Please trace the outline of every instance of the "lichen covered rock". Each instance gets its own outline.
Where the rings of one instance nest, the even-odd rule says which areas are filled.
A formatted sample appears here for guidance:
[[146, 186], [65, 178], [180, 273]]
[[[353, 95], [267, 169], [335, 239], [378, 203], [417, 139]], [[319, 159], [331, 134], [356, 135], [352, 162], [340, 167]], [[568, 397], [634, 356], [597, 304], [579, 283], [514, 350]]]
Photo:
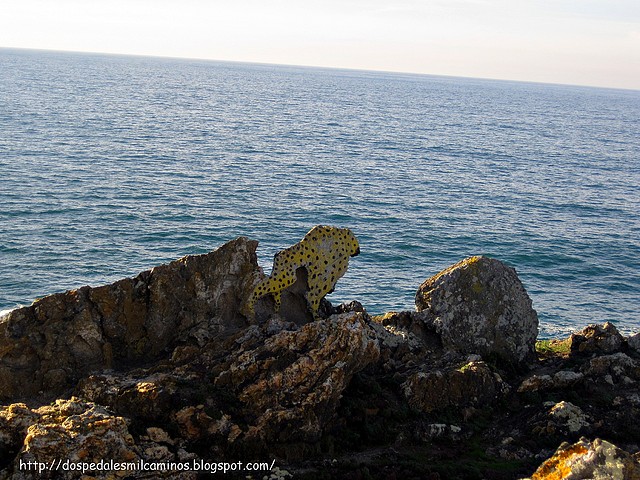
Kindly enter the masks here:
[[[140, 459], [134, 440], [128, 430], [128, 423], [124, 418], [112, 415], [103, 407], [73, 398], [69, 400], [59, 400], [51, 405], [32, 410], [24, 407], [17, 408], [13, 406], [0, 408], [0, 436], [5, 436], [8, 429], [14, 437], [19, 434], [20, 438], [19, 452], [12, 463], [4, 472], [11, 472], [11, 479], [44, 479], [55, 478], [66, 479], [79, 478], [83, 472], [73, 467], [83, 464], [97, 464], [106, 459], [116, 462], [134, 462]], [[115, 472], [107, 470], [92, 472], [97, 479], [113, 478]], [[17, 445], [13, 444], [8, 448], [15, 449]], [[122, 470], [119, 475], [130, 473]]]
[[579, 407], [570, 402], [562, 401], [552, 406], [549, 412], [549, 417], [551, 421], [560, 427], [565, 429], [570, 433], [575, 433], [590, 425], [587, 417]]
[[538, 332], [538, 318], [531, 301], [515, 271], [498, 260], [477, 256], [465, 259], [425, 281], [420, 287], [416, 295], [416, 306], [418, 311], [424, 311], [430, 314], [445, 346], [464, 353], [473, 353], [494, 357], [508, 364], [522, 365], [535, 360], [535, 342]]
[[532, 476], [531, 480], [635, 480], [640, 479], [640, 460], [605, 440], [597, 439], [591, 442], [583, 438], [578, 442], [570, 445], [565, 443], [556, 451], [554, 455], [543, 463]]

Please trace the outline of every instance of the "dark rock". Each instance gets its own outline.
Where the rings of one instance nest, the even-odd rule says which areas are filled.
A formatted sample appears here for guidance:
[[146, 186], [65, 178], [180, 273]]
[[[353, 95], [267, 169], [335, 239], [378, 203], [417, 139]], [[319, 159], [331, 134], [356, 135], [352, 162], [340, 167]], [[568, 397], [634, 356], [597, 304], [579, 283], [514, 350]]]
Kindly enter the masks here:
[[522, 382], [518, 389], [519, 393], [528, 392], [535, 392], [555, 389], [557, 390], [572, 387], [580, 383], [584, 380], [585, 376], [582, 372], [576, 372], [569, 370], [562, 370], [557, 372], [552, 376], [547, 374], [545, 375], [532, 375], [524, 380]]
[[187, 397], [187, 393], [178, 394], [179, 388], [185, 388], [189, 378], [179, 378], [176, 371], [174, 374], [162, 372], [154, 373], [143, 370], [127, 374], [112, 374], [92, 375], [81, 380], [74, 391], [75, 395], [82, 398], [108, 407], [118, 414], [134, 419], [138, 422], [167, 422], [171, 411], [180, 396]]
[[113, 284], [95, 288], [86, 287], [45, 297], [26, 307], [12, 311], [0, 320], [0, 400], [32, 396], [42, 392], [46, 395], [59, 393], [87, 374], [106, 369], [117, 369], [150, 361], [170, 352], [180, 342], [202, 343], [210, 337], [219, 336], [246, 326], [248, 322], [241, 312], [260, 275], [255, 252], [258, 242], [239, 237], [207, 255], [189, 256]]
[[340, 304], [333, 309], [333, 314], [341, 314], [351, 312], [359, 312], [363, 313], [366, 312], [364, 306], [359, 302], [353, 299], [353, 301]]
[[381, 316], [374, 317], [374, 321], [381, 324], [390, 332], [401, 335], [407, 339], [410, 335], [424, 343], [425, 346], [442, 351], [442, 343], [440, 335], [436, 332], [436, 328], [431, 319], [425, 312], [421, 312], [402, 311], [400, 312], [389, 312]]
[[551, 376], [547, 374], [541, 375], [534, 374], [523, 380], [517, 391], [521, 393], [528, 392], [537, 392], [542, 390], [546, 390], [552, 388], [554, 384]]
[[593, 378], [603, 380], [612, 385], [622, 382], [629, 383], [640, 380], [640, 362], [633, 359], [624, 353], [619, 352], [614, 354], [598, 356], [591, 359], [583, 365], [582, 369], [584, 374]]
[[582, 354], [586, 355], [617, 352], [621, 350], [624, 340], [623, 336], [619, 333], [616, 327], [610, 321], [602, 325], [596, 324], [589, 325], [583, 329], [580, 333], [572, 334], [570, 338], [570, 349], [572, 354]]
[[[296, 269], [296, 281], [281, 292], [281, 304], [278, 315], [286, 321], [292, 322], [298, 325], [303, 325], [313, 321], [313, 314], [310, 309], [306, 297], [309, 288], [308, 283], [308, 274], [306, 268], [301, 268]], [[275, 313], [275, 305], [271, 296], [264, 296], [259, 301], [260, 305], [256, 305], [256, 319], [259, 321], [267, 318]], [[267, 308], [263, 307], [267, 304]]]
[[429, 424], [419, 425], [419, 428], [413, 433], [415, 438], [425, 443], [440, 439], [444, 439], [452, 441], [458, 441], [462, 435], [462, 428], [456, 425], [440, 423], [431, 423]]
[[409, 377], [403, 385], [403, 392], [409, 403], [414, 409], [428, 413], [450, 409], [460, 412], [466, 407], [485, 407], [490, 406], [507, 391], [508, 387], [497, 373], [492, 372], [486, 363], [481, 362], [471, 362], [460, 367], [417, 373]]
[[640, 332], [635, 334], [628, 337], [627, 341], [629, 348], [639, 354], [640, 354]]
[[443, 350], [440, 335], [436, 333], [434, 327], [425, 320], [425, 315], [421, 312], [401, 311], [403, 312], [389, 312], [383, 315], [372, 317], [372, 326], [376, 331], [381, 344], [380, 367], [385, 372], [392, 372], [400, 383], [406, 381], [409, 376], [419, 372], [435, 370], [449, 367], [453, 364], [463, 362], [467, 357], [463, 355], [451, 355], [452, 352]]
[[536, 360], [535, 346], [538, 330], [538, 318], [531, 301], [514, 270], [497, 260], [484, 257], [470, 257], [441, 272], [422, 283], [416, 295], [417, 311], [429, 313], [445, 347], [464, 353], [494, 357], [508, 364], [522, 365]]

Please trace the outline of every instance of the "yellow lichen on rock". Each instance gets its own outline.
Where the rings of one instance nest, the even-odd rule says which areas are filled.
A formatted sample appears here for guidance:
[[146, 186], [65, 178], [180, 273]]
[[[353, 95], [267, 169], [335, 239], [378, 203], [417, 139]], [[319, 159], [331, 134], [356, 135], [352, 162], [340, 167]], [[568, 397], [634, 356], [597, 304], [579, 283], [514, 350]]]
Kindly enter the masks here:
[[248, 303], [250, 312], [254, 311], [256, 300], [270, 293], [274, 298], [276, 311], [280, 309], [282, 291], [296, 282], [298, 269], [302, 268], [306, 269], [308, 286], [306, 298], [311, 311], [315, 318], [317, 314], [321, 299], [333, 290], [337, 280], [347, 272], [349, 257], [359, 255], [359, 242], [349, 229], [321, 225], [315, 227], [308, 232], [300, 242], [275, 254], [272, 274], [257, 285]]
[[530, 480], [602, 480], [606, 479], [635, 480], [640, 478], [640, 462], [627, 452], [604, 440], [598, 438], [591, 442], [583, 437], [577, 443], [570, 445], [566, 443], [559, 448], [554, 455], [542, 464], [532, 476]]
[[559, 450], [556, 454], [544, 463], [532, 476], [531, 480], [558, 480], [565, 479], [572, 471], [572, 464], [579, 458], [588, 452], [588, 448], [581, 442], [575, 444]]

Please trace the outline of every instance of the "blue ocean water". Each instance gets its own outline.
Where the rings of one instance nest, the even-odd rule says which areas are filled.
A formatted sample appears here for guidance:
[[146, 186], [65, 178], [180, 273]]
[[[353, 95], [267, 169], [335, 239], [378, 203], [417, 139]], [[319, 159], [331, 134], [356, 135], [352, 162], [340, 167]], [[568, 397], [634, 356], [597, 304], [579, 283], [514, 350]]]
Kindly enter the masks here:
[[625, 333], [640, 329], [640, 92], [459, 78], [169, 59], [44, 52], [4, 49], [0, 51], [0, 311], [31, 302], [36, 297], [85, 285], [101, 285], [185, 255], [206, 252], [242, 234], [260, 241], [259, 260], [268, 272], [273, 253], [299, 240], [316, 223], [350, 227], [359, 238], [362, 252], [331, 296], [333, 303], [358, 298], [371, 313], [412, 308], [416, 287], [429, 276], [467, 256], [484, 253], [515, 267], [541, 316], [541, 336], [563, 334], [593, 322], [612, 321]]

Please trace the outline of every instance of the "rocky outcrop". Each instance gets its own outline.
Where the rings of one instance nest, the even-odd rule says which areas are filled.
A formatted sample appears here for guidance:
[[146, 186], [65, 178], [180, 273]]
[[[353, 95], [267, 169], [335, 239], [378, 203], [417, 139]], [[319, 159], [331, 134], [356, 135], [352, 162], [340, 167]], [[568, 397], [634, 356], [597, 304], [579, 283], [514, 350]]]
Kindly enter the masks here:
[[0, 321], [0, 400], [32, 396], [42, 392], [53, 394], [61, 392], [91, 372], [107, 369], [117, 369], [154, 360], [180, 343], [193, 340], [201, 344], [210, 338], [247, 326], [247, 321], [240, 313], [241, 307], [251, 294], [256, 283], [261, 277], [255, 252], [258, 242], [239, 237], [207, 255], [189, 256], [113, 284], [95, 288], [86, 287], [45, 297], [26, 307], [12, 311]]
[[380, 350], [374, 330], [368, 326], [366, 316], [360, 313], [346, 313], [332, 317], [327, 320], [308, 324], [296, 331], [284, 331], [267, 339], [258, 348], [242, 352], [230, 366], [216, 378], [215, 385], [234, 391], [242, 405], [243, 415], [253, 419], [245, 434], [251, 441], [258, 441], [267, 445], [277, 442], [314, 442], [320, 439], [323, 428], [335, 412], [339, 401], [353, 374], [378, 361]]
[[585, 328], [579, 333], [572, 334], [570, 338], [570, 347], [572, 354], [579, 354], [590, 355], [596, 353], [609, 353], [619, 351], [623, 344], [623, 337], [612, 323], [608, 322], [602, 325], [595, 324], [590, 325]]
[[[223, 357], [212, 343], [198, 351], [198, 357], [179, 367], [174, 364], [155, 367], [151, 370], [139, 369], [127, 375], [94, 375], [80, 382], [75, 394], [99, 404], [108, 405], [120, 414], [145, 422], [160, 421], [178, 431], [192, 442], [210, 441], [225, 442], [229, 449], [245, 451], [249, 448], [260, 451], [283, 448], [277, 445], [311, 444], [319, 440], [325, 427], [333, 417], [343, 393], [354, 374], [376, 363], [381, 352], [375, 333], [362, 313], [353, 312], [334, 316], [324, 321], [316, 321], [297, 329], [294, 324], [278, 323], [249, 328], [242, 336], [231, 340], [223, 347], [229, 351]], [[200, 404], [204, 396], [209, 403]]]
[[[299, 290], [283, 289], [280, 313], [266, 307], [254, 322], [247, 313], [247, 300], [264, 277], [255, 262], [256, 242], [240, 238], [207, 255], [186, 258], [105, 287], [82, 289], [48, 297], [0, 321], [0, 391], [8, 403], [0, 409], [0, 479], [83, 478], [78, 466], [94, 462], [227, 462], [269, 459], [272, 470], [258, 474], [247, 471], [228, 472], [226, 478], [289, 478], [291, 471], [296, 478], [471, 478], [512, 479], [534, 474], [534, 478], [608, 478], [620, 471], [634, 479], [637, 461], [632, 454], [640, 444], [637, 420], [640, 416], [640, 354], [634, 347], [634, 337], [624, 338], [610, 325], [590, 326], [573, 337], [535, 350], [530, 330], [538, 324], [529, 299], [512, 270], [495, 260], [474, 256], [425, 282], [418, 293], [418, 311], [389, 313], [372, 318], [358, 301], [335, 307], [323, 300], [315, 320], [304, 297], [309, 286], [301, 281]], [[152, 474], [130, 465], [120, 469], [85, 471], [85, 478], [149, 478], [194, 479], [206, 474], [196, 468]], [[580, 446], [563, 449], [536, 471], [564, 440]], [[303, 307], [286, 306], [295, 298], [305, 300]], [[56, 470], [59, 461], [66, 462], [75, 469]], [[579, 436], [604, 439], [591, 442]], [[255, 306], [271, 297], [265, 294]]]
[[495, 357], [508, 364], [521, 365], [532, 362], [535, 358], [535, 342], [538, 331], [538, 318], [531, 301], [514, 270], [498, 260], [480, 256], [468, 258], [450, 267], [425, 281], [420, 287], [416, 295], [417, 311], [426, 312], [431, 316], [445, 347], [464, 353]]

